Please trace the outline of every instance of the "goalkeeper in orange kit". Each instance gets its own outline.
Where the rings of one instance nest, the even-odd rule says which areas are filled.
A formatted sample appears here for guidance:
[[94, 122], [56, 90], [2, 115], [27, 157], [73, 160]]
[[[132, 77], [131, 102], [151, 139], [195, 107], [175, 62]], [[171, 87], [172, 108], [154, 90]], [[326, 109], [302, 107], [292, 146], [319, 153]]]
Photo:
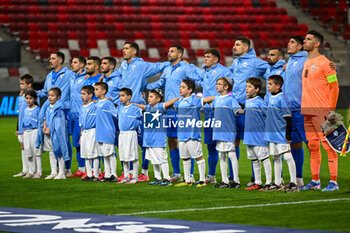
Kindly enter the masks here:
[[337, 154], [328, 144], [321, 129], [321, 124], [327, 119], [331, 122], [335, 120], [335, 108], [337, 103], [339, 92], [339, 88], [336, 71], [330, 67], [328, 59], [319, 53], [319, 49], [322, 47], [323, 41], [323, 35], [316, 31], [309, 31], [306, 36], [303, 47], [308, 53], [308, 59], [304, 64], [304, 68], [302, 76], [302, 95], [301, 112], [304, 116], [305, 131], [308, 142], [308, 147], [310, 151], [310, 164], [312, 175], [312, 181], [308, 184], [300, 188], [300, 190], [321, 189], [320, 178], [321, 155], [320, 146], [320, 140], [327, 153], [330, 176], [330, 183], [321, 191], [338, 191], [339, 187], [337, 183], [338, 163], [338, 158]]

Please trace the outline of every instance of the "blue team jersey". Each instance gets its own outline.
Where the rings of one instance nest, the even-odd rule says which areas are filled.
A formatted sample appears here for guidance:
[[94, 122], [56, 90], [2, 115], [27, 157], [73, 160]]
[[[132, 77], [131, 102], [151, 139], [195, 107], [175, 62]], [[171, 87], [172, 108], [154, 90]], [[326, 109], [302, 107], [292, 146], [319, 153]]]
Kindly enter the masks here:
[[25, 98], [24, 94], [18, 97], [18, 104], [17, 108], [18, 114], [18, 128], [19, 134], [23, 134], [23, 123], [24, 111], [28, 106], [25, 100]]
[[[71, 86], [71, 100], [70, 105], [71, 103], [70, 112], [70, 116], [74, 121], [78, 121], [79, 119], [79, 113], [80, 109], [83, 104], [83, 102], [81, 98], [81, 88], [84, 86], [88, 85], [92, 85], [92, 86], [97, 82], [98, 82], [100, 78], [103, 75], [99, 74], [93, 77], [90, 77], [86, 78], [86, 72], [81, 73], [83, 74], [78, 73], [72, 81]], [[95, 100], [98, 98], [94, 97], [92, 98]]]
[[91, 104], [81, 106], [81, 108], [79, 114], [79, 126], [84, 130], [86, 130], [91, 129], [96, 127], [96, 104], [93, 102], [89, 103]]
[[286, 138], [286, 122], [284, 118], [285, 117], [291, 116], [291, 114], [288, 100], [286, 98], [282, 92], [277, 94], [270, 96], [268, 105], [266, 121], [265, 128], [265, 135], [264, 137], [265, 141], [284, 144], [287, 143]]
[[116, 70], [117, 71], [112, 72], [110, 76], [106, 77], [103, 78], [103, 82], [107, 83], [108, 87], [108, 92], [106, 93], [106, 97], [109, 98], [111, 98], [113, 102], [115, 105], [119, 105], [119, 93], [121, 82], [121, 77], [120, 73]]
[[147, 83], [147, 78], [151, 77], [163, 71], [166, 67], [170, 65], [170, 62], [158, 63], [152, 63], [143, 61], [143, 59], [136, 57], [137, 58], [132, 58], [129, 64], [125, 61], [122, 63], [118, 71], [121, 76], [121, 82], [120, 87], [126, 87], [131, 89], [133, 93], [132, 97], [130, 102], [134, 103], [145, 104], [145, 101], [141, 93], [145, 90]]
[[232, 95], [237, 99], [239, 103], [244, 104], [247, 96], [245, 92], [246, 86], [246, 80], [249, 78], [254, 77], [258, 78], [263, 75], [268, 67], [268, 63], [267, 62], [257, 58], [254, 49], [249, 49], [248, 53], [236, 58], [233, 62], [232, 66], [230, 68], [233, 74], [234, 86], [233, 85]]
[[260, 146], [267, 146], [267, 142], [264, 140], [265, 126], [267, 106], [266, 102], [261, 97], [257, 96], [253, 98], [249, 98], [246, 100], [245, 111], [245, 119], [244, 134], [244, 138], [243, 142], [245, 145]]
[[115, 122], [116, 110], [114, 105], [112, 101], [108, 99], [103, 99], [105, 100], [99, 100], [96, 104], [96, 129], [95, 140], [98, 142], [110, 144], [114, 144], [116, 140], [116, 127]]
[[161, 77], [157, 82], [148, 84], [147, 87], [148, 90], [155, 89], [160, 89], [165, 88], [165, 102], [175, 98], [180, 97], [180, 93], [179, 92], [181, 83], [183, 79], [190, 79], [194, 81], [197, 85], [202, 86], [202, 78], [198, 74], [194, 66], [188, 64], [182, 61], [174, 66], [169, 66], [165, 68]]
[[158, 103], [153, 107], [150, 105], [146, 105], [144, 115], [144, 123], [143, 146], [146, 147], [166, 147], [167, 142], [167, 138], [166, 134], [167, 134], [166, 128], [164, 128], [163, 121], [164, 115], [166, 111], [164, 107], [164, 103]]
[[189, 97], [185, 98], [180, 98], [174, 105], [178, 112], [178, 119], [177, 123], [178, 135], [178, 141], [201, 140], [201, 127], [196, 123], [201, 121], [201, 114], [200, 110], [203, 106], [203, 98], [196, 97], [194, 94]]
[[140, 124], [141, 114], [141, 109], [135, 105], [131, 104], [127, 106], [123, 105], [125, 104], [120, 104], [117, 109], [118, 122], [120, 131], [128, 131], [137, 130]]
[[215, 121], [221, 122], [221, 127], [213, 127], [213, 140], [216, 141], [235, 142], [237, 133], [235, 116], [239, 110], [240, 106], [237, 100], [231, 95], [226, 95], [224, 96], [216, 96], [213, 102], [213, 107], [215, 108], [214, 113], [214, 117]]
[[302, 74], [304, 66], [305, 61], [308, 59], [308, 54], [306, 51], [302, 51], [295, 54], [291, 54], [286, 67], [286, 71], [284, 79], [284, 84], [282, 87], [283, 92], [288, 99], [290, 103], [291, 107], [291, 111], [300, 111], [301, 106], [302, 92]]
[[23, 129], [26, 130], [30, 129], [34, 129], [38, 128], [38, 121], [40, 110], [41, 109], [37, 106], [32, 109], [29, 109], [29, 107], [25, 108], [24, 112], [23, 123]]

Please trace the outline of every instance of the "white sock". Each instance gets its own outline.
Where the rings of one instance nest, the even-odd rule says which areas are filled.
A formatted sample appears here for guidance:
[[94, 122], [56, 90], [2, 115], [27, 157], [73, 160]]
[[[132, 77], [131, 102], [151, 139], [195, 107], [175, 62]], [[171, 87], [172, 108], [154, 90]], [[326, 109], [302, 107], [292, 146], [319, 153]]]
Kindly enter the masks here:
[[148, 176], [148, 170], [142, 169], [142, 172], [140, 172], [146, 176]]
[[187, 159], [189, 160], [183, 160], [183, 166], [184, 172], [185, 182], [189, 182], [188, 183], [190, 182], [190, 177], [191, 163], [191, 159]]
[[271, 163], [269, 158], [267, 158], [262, 161], [264, 167], [266, 179], [266, 184], [271, 184], [272, 182], [272, 176]]
[[94, 176], [95, 178], [99, 178], [100, 169], [99, 168], [99, 158], [97, 157], [98, 158], [94, 158], [93, 161], [93, 168]]
[[85, 173], [85, 167], [79, 167], [78, 170], [83, 173]]
[[201, 159], [203, 160], [197, 161], [197, 162], [199, 173], [200, 178], [199, 181], [201, 181], [205, 182], [205, 176], [206, 168], [205, 159]]
[[137, 179], [138, 177], [139, 163], [139, 161], [138, 160], [134, 160], [133, 163], [133, 179]]
[[22, 162], [22, 171], [25, 173], [29, 172], [29, 169], [28, 158], [25, 154], [24, 150], [21, 150]]
[[228, 184], [229, 182], [227, 172], [227, 161], [226, 152], [219, 152], [220, 166], [221, 174], [222, 178], [222, 182]]
[[253, 168], [255, 176], [255, 184], [260, 185], [262, 184], [261, 177], [261, 166], [260, 161], [256, 159], [257, 160], [252, 160]]
[[92, 177], [92, 161], [91, 159], [87, 159], [86, 158], [85, 163], [87, 174], [88, 177]]
[[163, 178], [169, 180], [170, 182], [169, 167], [167, 160], [165, 163], [164, 161], [161, 165], [161, 169], [163, 174]]
[[296, 168], [294, 160], [292, 155], [291, 152], [286, 152], [288, 153], [285, 153], [283, 157], [284, 157], [284, 158], [287, 163], [289, 169], [290, 177], [290, 182], [294, 182], [292, 183], [297, 184], [296, 179]]
[[53, 152], [49, 152], [50, 161], [51, 173], [52, 174], [57, 175], [58, 171], [57, 170], [57, 160]]
[[275, 184], [277, 185], [281, 185], [281, 180], [282, 164], [282, 156], [280, 155], [275, 155], [273, 156], [274, 158], [274, 168], [275, 180]]
[[130, 178], [128, 177], [129, 175], [130, 170], [129, 172], [130, 169], [130, 166], [129, 161], [124, 161], [123, 164], [124, 175], [124, 179]]
[[59, 168], [59, 174], [57, 175], [65, 175], [65, 162], [63, 158], [64, 157], [60, 157], [58, 160]]
[[116, 159], [115, 155], [111, 155], [110, 157], [109, 155], [110, 159], [111, 175], [115, 176], [116, 177], [118, 176], [116, 175], [117, 173]]
[[41, 155], [37, 156], [35, 156], [36, 171], [37, 173], [42, 174], [42, 162]]
[[232, 151], [231, 151], [227, 153], [229, 154], [228, 155], [231, 160], [231, 162], [233, 170], [234, 180], [236, 183], [240, 183], [239, 176], [239, 169], [238, 160], [236, 154], [236, 152]]
[[297, 184], [304, 184], [303, 178], [297, 178]]
[[105, 156], [104, 159], [104, 166], [105, 176], [103, 177], [107, 178], [110, 178], [111, 174], [110, 158], [110, 156]]
[[35, 173], [34, 164], [34, 159], [32, 155], [31, 157], [27, 157], [29, 173], [33, 174]]
[[161, 180], [161, 165], [157, 164], [155, 164], [153, 165], [154, 169], [154, 173], [155, 179], [160, 180]]

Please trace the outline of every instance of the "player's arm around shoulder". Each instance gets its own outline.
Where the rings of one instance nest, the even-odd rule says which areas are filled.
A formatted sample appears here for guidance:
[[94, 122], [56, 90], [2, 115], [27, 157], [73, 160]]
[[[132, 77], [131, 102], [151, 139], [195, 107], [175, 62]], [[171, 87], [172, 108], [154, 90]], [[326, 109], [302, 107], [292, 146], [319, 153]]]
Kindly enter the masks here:
[[172, 107], [180, 98], [181, 97], [177, 97], [177, 98], [172, 99], [164, 103], [164, 106], [165, 110], [166, 110]]

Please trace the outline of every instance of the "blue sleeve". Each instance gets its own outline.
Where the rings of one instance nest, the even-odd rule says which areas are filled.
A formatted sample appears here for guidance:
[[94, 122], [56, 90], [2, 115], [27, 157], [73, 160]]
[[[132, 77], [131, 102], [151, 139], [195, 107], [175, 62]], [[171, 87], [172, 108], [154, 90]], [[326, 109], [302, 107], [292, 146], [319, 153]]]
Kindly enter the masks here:
[[47, 77], [44, 84], [44, 88], [41, 90], [37, 90], [36, 93], [37, 91], [37, 95], [39, 98], [43, 98], [48, 97], [48, 84], [49, 80], [48, 80], [49, 78]]
[[203, 98], [195, 97], [193, 103], [195, 106], [195, 107], [200, 108], [204, 107], [203, 106]]
[[181, 99], [180, 99], [176, 101], [173, 106], [174, 106], [175, 109], [178, 110], [179, 104]]
[[289, 103], [288, 100], [284, 97], [285, 98], [281, 98], [280, 105], [282, 106], [280, 106], [282, 111], [283, 117], [287, 117], [292, 115], [291, 114]]
[[145, 72], [144, 74], [146, 78], [152, 77], [153, 76], [159, 73], [163, 72], [163, 71], [166, 67], [170, 66], [170, 62], [156, 63], [145, 62]]
[[79, 126], [82, 127], [82, 118], [81, 120], [82, 116], [82, 106], [79, 111]]
[[165, 113], [166, 111], [164, 107], [164, 103], [159, 103], [157, 107], [158, 107], [160, 113]]
[[236, 99], [233, 99], [231, 103], [233, 105], [231, 105], [233, 112], [235, 116], [238, 115], [238, 110], [242, 109], [241, 108], [241, 107]]
[[54, 127], [55, 128], [50, 130], [54, 130], [56, 134], [56, 138], [58, 138], [58, 145], [59, 149], [62, 154], [64, 161], [66, 161], [70, 160], [69, 154], [68, 152], [67, 135], [65, 121], [65, 115], [63, 111], [64, 110], [58, 110], [58, 111], [54, 117], [53, 121]]
[[147, 84], [146, 89], [148, 90], [157, 89], [161, 89], [165, 87], [166, 80], [165, 73], [163, 73], [158, 81], [151, 83]]
[[267, 62], [268, 61], [260, 60], [261, 59], [256, 59], [256, 63], [255, 61], [256, 66], [255, 69], [256, 67], [256, 72], [258, 76], [263, 76], [263, 73], [264, 75], [266, 71], [269, 66]]
[[202, 76], [200, 76], [196, 70], [192, 65], [188, 65], [186, 68], [186, 76], [190, 79], [194, 81], [197, 85], [202, 87], [203, 85], [203, 81]]

